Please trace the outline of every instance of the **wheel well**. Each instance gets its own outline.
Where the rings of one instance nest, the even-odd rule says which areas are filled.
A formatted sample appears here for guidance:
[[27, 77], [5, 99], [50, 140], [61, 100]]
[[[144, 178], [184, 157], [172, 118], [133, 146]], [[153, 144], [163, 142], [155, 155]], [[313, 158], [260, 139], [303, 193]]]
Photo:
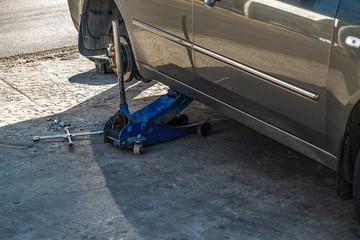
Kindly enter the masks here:
[[113, 0], [105, 0], [101, 1], [95, 0], [86, 0], [83, 9], [81, 17], [79, 32], [79, 51], [82, 55], [87, 56], [94, 56], [99, 55], [106, 54], [109, 43], [109, 33], [111, 29], [111, 21], [117, 19], [121, 21], [122, 17], [118, 8]]
[[344, 135], [342, 147], [341, 158], [339, 162], [338, 171], [338, 193], [340, 197], [347, 198], [351, 198], [353, 193], [352, 186], [353, 180], [354, 166], [356, 161], [357, 155], [360, 149], [360, 100], [353, 108], [348, 119]]
[[[83, 7], [80, 23], [79, 32], [79, 40], [78, 44], [79, 52], [83, 55], [94, 59], [95, 56], [104, 55], [108, 55], [109, 39], [109, 35], [112, 30], [112, 20], [121, 20], [123, 19], [119, 10], [114, 0], [105, 0], [101, 1], [97, 0], [85, 0]], [[142, 77], [135, 63], [134, 64], [134, 77], [138, 80], [147, 83], [151, 81]], [[125, 24], [121, 24], [120, 29], [122, 33], [128, 36], [128, 33]]]

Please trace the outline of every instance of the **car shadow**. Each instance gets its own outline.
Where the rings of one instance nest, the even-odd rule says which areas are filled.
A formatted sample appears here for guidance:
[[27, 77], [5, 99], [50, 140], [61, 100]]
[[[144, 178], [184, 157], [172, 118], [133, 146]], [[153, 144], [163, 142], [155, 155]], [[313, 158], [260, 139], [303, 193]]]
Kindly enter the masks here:
[[[5, 126], [0, 128], [0, 183], [3, 187], [0, 191], [0, 238], [19, 238], [30, 235], [33, 239], [51, 236], [55, 238], [80, 238], [109, 239], [113, 237], [135, 239], [283, 239], [326, 239], [335, 238], [354, 239], [360, 236], [355, 217], [353, 202], [340, 200], [335, 194], [335, 172], [241, 124], [195, 101], [185, 112], [193, 121], [211, 121], [215, 133], [206, 138], [197, 135], [146, 147], [144, 155], [134, 156], [131, 151], [121, 151], [104, 142], [101, 136], [84, 137], [75, 141], [75, 150], [69, 151], [65, 142], [55, 141], [32, 143], [32, 136], [58, 134], [51, 126], [49, 119], [60, 119], [72, 123], [72, 131], [101, 130], [104, 123], [118, 108], [117, 85], [108, 90], [62, 113]], [[134, 111], [153, 101], [157, 97], [141, 95], [151, 87], [155, 87], [156, 81], [149, 84], [127, 85], [130, 111]], [[93, 84], [88, 80], [80, 80], [81, 76], [75, 76], [71, 81], [79, 81], [85, 84]]]
[[69, 78], [69, 82], [74, 83], [84, 84], [89, 85], [104, 85], [117, 83], [116, 75], [114, 74], [104, 74], [102, 78], [99, 78], [96, 69], [93, 69], [86, 72], [75, 75]]

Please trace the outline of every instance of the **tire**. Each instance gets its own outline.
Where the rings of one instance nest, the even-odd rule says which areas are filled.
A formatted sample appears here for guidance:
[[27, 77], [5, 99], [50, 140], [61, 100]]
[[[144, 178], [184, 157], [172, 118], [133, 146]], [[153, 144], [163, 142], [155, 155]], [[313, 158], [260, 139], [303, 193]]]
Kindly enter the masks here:
[[353, 192], [355, 201], [356, 209], [356, 213], [357, 219], [360, 225], [360, 152], [359, 150], [357, 157], [354, 168], [353, 181]]
[[345, 200], [353, 198], [354, 189], [353, 184], [354, 180], [353, 177], [355, 170], [355, 165], [359, 150], [360, 144], [360, 104], [357, 104], [354, 108], [349, 118], [346, 129], [342, 149], [342, 154], [340, 164], [338, 168], [338, 173], [337, 190], [338, 196]]

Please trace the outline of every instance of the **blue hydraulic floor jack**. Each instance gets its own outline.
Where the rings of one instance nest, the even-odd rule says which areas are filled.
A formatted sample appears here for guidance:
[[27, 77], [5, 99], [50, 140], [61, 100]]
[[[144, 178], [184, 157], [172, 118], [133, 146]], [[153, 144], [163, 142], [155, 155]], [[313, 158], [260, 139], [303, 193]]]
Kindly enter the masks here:
[[187, 115], [179, 115], [181, 111], [185, 109], [192, 101], [192, 99], [182, 94], [170, 89], [167, 94], [160, 97], [154, 102], [134, 113], [130, 114], [126, 100], [124, 83], [123, 62], [123, 57], [121, 52], [119, 22], [116, 20], [112, 22], [115, 49], [116, 71], [118, 80], [120, 96], [120, 110], [106, 122], [103, 133], [104, 135], [104, 142], [108, 142], [122, 150], [129, 149], [133, 149], [134, 154], [142, 154], [144, 145], [162, 142], [195, 133], [197, 132], [203, 136], [208, 136], [211, 132], [211, 125], [207, 122], [195, 124], [188, 122]]

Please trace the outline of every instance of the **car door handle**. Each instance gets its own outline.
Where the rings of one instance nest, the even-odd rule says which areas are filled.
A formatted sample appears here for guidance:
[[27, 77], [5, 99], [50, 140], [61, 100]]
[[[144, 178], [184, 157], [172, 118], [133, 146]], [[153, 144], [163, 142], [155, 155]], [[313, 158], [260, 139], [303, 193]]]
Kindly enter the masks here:
[[222, 0], [204, 0], [204, 4], [209, 7], [211, 7], [215, 6], [216, 2], [220, 2]]

